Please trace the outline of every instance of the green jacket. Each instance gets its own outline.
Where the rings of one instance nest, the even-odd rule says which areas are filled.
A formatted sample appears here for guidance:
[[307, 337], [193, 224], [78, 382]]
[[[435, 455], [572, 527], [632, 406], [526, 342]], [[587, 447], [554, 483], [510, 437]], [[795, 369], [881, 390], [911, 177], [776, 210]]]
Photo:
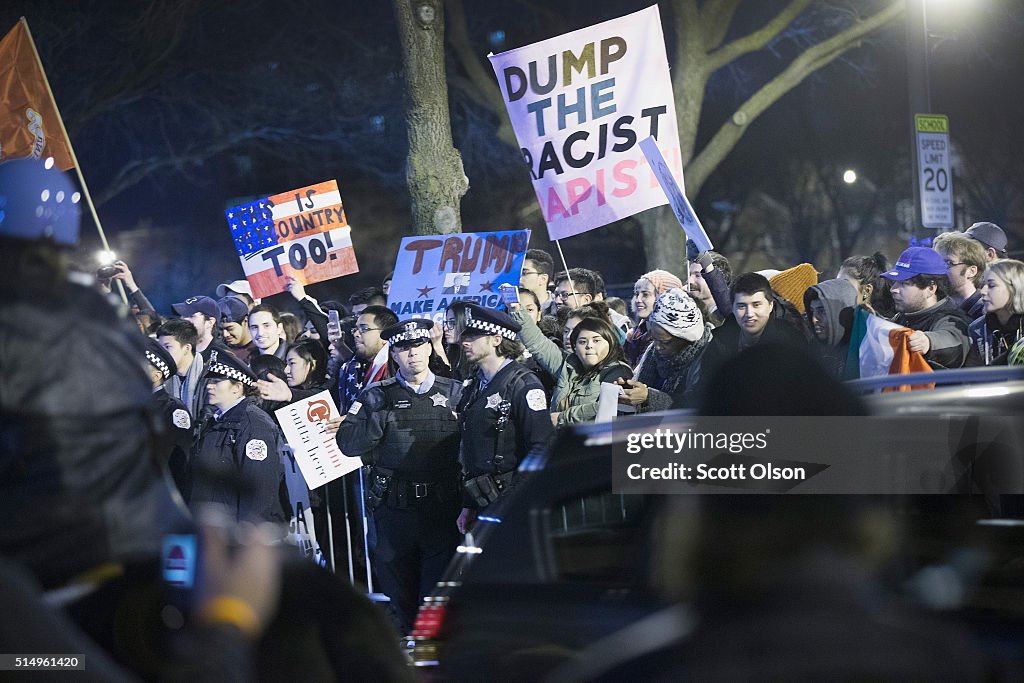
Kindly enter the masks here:
[[520, 309], [511, 313], [512, 317], [522, 325], [520, 339], [537, 362], [557, 380], [550, 406], [551, 412], [559, 412], [558, 425], [592, 422], [596, 418], [602, 382], [613, 382], [619, 378], [632, 378], [632, 369], [623, 362], [615, 362], [602, 369], [599, 373], [586, 375], [581, 362], [575, 353], [568, 353], [544, 335], [531, 317]]

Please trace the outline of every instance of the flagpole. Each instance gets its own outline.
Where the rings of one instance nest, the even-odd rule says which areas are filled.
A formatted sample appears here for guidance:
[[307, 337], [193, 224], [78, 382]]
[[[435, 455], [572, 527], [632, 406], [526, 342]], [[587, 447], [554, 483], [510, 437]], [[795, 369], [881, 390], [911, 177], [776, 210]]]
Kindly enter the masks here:
[[565, 271], [568, 282], [569, 282], [573, 298], [577, 308], [579, 307], [579, 303], [574, 284], [569, 273], [569, 269], [560, 244], [560, 240], [555, 240]]
[[[23, 24], [30, 45], [49, 96], [54, 108], [64, 138], [67, 143], [69, 152], [87, 205], [99, 235], [103, 249], [109, 252], [110, 248], [101, 223], [97, 213], [89, 190], [73, 147], [72, 143], [68, 134], [54, 96], [26, 19], [22, 16], [19, 21]], [[117, 280], [118, 289], [123, 302], [127, 307], [128, 303], [126, 292], [122, 281]]]

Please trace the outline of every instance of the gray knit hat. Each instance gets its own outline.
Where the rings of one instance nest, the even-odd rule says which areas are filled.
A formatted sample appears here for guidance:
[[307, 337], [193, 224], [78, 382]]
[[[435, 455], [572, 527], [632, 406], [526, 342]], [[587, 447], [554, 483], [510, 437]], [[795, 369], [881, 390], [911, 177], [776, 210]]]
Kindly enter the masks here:
[[655, 323], [674, 336], [691, 342], [695, 342], [703, 337], [705, 329], [703, 317], [694, 300], [680, 288], [672, 288], [667, 291], [656, 300], [651, 314], [648, 320], [648, 324]]

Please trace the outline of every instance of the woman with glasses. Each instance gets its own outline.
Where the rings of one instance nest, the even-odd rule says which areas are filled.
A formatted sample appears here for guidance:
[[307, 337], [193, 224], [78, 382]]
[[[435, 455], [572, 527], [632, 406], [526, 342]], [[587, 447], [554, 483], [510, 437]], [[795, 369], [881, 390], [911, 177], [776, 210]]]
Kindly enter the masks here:
[[1001, 259], [990, 264], [983, 277], [980, 290], [984, 313], [969, 326], [968, 333], [971, 340], [971, 350], [967, 365], [972, 365], [972, 360], [983, 365], [1007, 365], [1011, 349], [1024, 338], [1024, 263], [1011, 259]]
[[444, 346], [437, 354], [440, 359], [446, 362], [450, 370], [450, 376], [457, 381], [463, 381], [474, 376], [476, 372], [476, 366], [466, 359], [461, 346], [460, 339], [465, 327], [465, 317], [466, 301], [454, 301], [446, 310], [442, 325]]

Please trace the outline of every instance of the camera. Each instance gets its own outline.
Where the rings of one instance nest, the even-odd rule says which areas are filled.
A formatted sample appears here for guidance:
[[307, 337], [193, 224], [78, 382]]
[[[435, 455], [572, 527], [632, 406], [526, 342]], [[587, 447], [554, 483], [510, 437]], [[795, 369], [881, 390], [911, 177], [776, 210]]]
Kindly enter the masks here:
[[117, 266], [110, 265], [108, 266], [104, 266], [98, 269], [96, 273], [97, 279], [105, 280], [111, 278], [121, 272]]

